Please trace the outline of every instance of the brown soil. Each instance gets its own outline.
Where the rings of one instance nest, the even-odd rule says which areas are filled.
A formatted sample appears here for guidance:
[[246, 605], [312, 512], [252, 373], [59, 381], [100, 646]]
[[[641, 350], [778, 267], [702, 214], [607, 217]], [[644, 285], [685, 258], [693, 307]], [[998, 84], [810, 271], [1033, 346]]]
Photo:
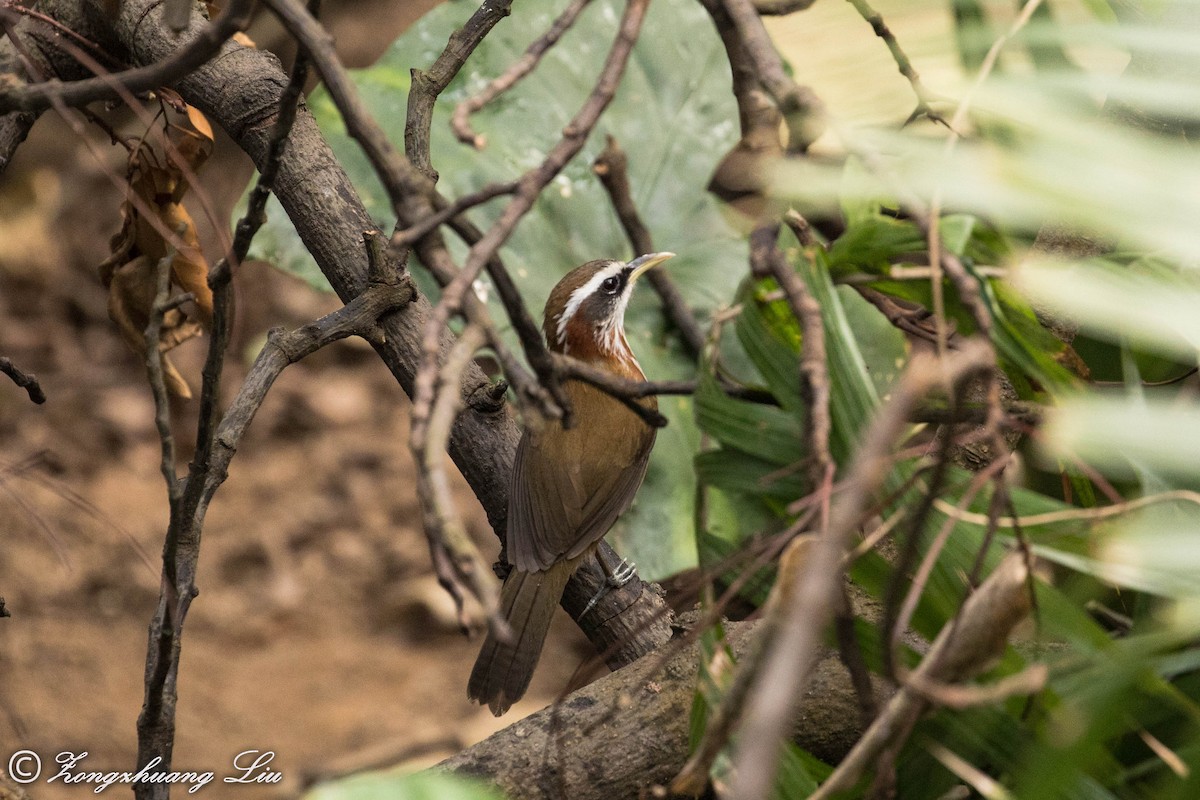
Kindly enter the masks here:
[[[243, 750], [272, 750], [282, 783], [265, 787], [207, 786], [208, 797], [291, 797], [318, 778], [379, 764], [428, 765], [550, 701], [586, 654], [586, 645], [564, 615], [557, 623], [530, 696], [501, 721], [467, 701], [464, 686], [478, 644], [458, 633], [451, 602], [432, 577], [414, 492], [407, 438], [408, 401], [369, 347], [341, 342], [284, 373], [255, 420], [209, 513], [199, 568], [200, 594], [187, 621], [179, 689], [176, 766], [232, 774], [232, 759]], [[94, 272], [118, 223], [116, 189], [77, 142], [43, 122], [0, 182], [0, 354], [39, 376], [49, 401], [38, 407], [0, 375], [0, 591], [13, 617], [0, 620], [0, 770], [15, 749], [33, 749], [48, 762], [59, 752], [87, 752], [87, 771], [133, 768], [148, 624], [157, 600], [167, 505], [151, 399], [139, 358], [122, 344], [106, 314], [106, 295]], [[225, 389], [234, 390], [269, 326], [295, 326], [336, 307], [337, 302], [264, 265], [250, 263], [238, 274], [239, 316]], [[460, 484], [457, 496], [474, 535], [490, 555], [498, 546], [469, 490]], [[195, 403], [179, 402], [172, 410], [182, 472], [194, 432]], [[37, 799], [93, 797], [93, 787], [37, 783], [26, 788]], [[197, 387], [204, 342], [190, 342], [175, 357], [181, 372]], [[217, 197], [239, 192], [217, 186]]]

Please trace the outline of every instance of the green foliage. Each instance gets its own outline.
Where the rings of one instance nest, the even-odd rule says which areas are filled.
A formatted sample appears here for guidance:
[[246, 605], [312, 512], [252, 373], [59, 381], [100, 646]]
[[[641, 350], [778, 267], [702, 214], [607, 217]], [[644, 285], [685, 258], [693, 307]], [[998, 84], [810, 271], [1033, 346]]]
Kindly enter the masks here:
[[381, 772], [363, 774], [321, 785], [306, 794], [303, 800], [503, 800], [502, 794], [481, 782], [456, 775], [425, 772], [405, 775]]

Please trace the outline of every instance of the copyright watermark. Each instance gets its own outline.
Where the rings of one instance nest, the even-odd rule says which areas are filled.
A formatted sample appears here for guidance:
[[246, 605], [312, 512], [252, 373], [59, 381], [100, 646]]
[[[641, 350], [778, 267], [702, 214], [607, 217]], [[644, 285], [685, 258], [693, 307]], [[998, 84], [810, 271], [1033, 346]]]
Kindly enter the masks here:
[[[10, 779], [19, 784], [31, 784], [41, 780], [48, 784], [57, 783], [90, 787], [96, 795], [115, 785], [165, 784], [186, 786], [191, 795], [217, 779], [216, 771], [175, 770], [159, 769], [163, 758], [156, 756], [135, 772], [123, 771], [95, 770], [84, 764], [89, 755], [87, 751], [77, 752], [64, 751], [55, 755], [52, 764], [44, 764], [41, 756], [33, 750], [23, 749], [13, 752], [8, 761], [6, 770]], [[273, 750], [245, 750], [232, 757], [230, 769], [219, 778], [224, 784], [274, 784], [283, 780], [283, 773], [269, 766], [276, 758]]]

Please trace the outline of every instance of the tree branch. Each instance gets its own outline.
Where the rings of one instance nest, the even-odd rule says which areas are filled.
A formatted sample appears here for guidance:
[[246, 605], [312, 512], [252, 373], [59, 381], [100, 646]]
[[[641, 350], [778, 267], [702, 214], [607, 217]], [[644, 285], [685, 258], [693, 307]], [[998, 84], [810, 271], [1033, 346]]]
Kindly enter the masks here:
[[412, 69], [412, 85], [408, 99], [405, 139], [406, 154], [417, 169], [436, 182], [438, 175], [431, 162], [430, 143], [433, 109], [437, 98], [461, 68], [469, 56], [498, 22], [511, 13], [512, 0], [485, 0], [463, 27], [455, 31], [443, 52], [428, 70]]
[[8, 357], [0, 357], [0, 372], [6, 375], [19, 387], [25, 389], [31, 401], [36, 404], [42, 404], [46, 402], [46, 396], [35, 374], [25, 372], [18, 367]]
[[[490, 781], [514, 800], [569, 797], [573, 800], [609, 800], [627, 797], [658, 796], [656, 787], [666, 787], [689, 755], [689, 711], [694, 699], [698, 652], [695, 644], [682, 649], [664, 664], [647, 659], [602, 678], [561, 699], [557, 705], [534, 714], [442, 762], [434, 770], [455, 772]], [[805, 724], [794, 731], [798, 744], [818, 757], [834, 762], [847, 752], [861, 730], [854, 691], [835, 653], [824, 650], [814, 667]], [[742, 657], [762, 639], [761, 623], [739, 622], [726, 624], [728, 639], [736, 656]], [[603, 730], [602, 743], [598, 748], [597, 730]]]
[[[82, 106], [92, 102], [112, 100], [118, 97], [118, 86], [131, 93], [137, 94], [175, 83], [211, 59], [233, 34], [246, 29], [254, 6], [253, 0], [231, 0], [212, 23], [197, 32], [186, 45], [159, 61], [118, 73], [69, 81], [51, 80], [19, 86], [0, 86], [0, 114], [14, 111], [41, 112], [58, 103], [71, 107]], [[0, 11], [6, 14], [17, 14], [20, 6]]]
[[[628, 174], [627, 156], [613, 136], [608, 135], [605, 148], [593, 162], [593, 170], [608, 193], [615, 212], [632, 246], [634, 256], [656, 252], [650, 232], [641, 219], [633, 199]], [[658, 295], [668, 319], [680, 333], [685, 345], [693, 356], [699, 356], [704, 347], [705, 337], [698, 322], [669, 273], [662, 270], [651, 270], [646, 277]]]
[[562, 36], [573, 24], [590, 0], [572, 0], [554, 22], [549, 30], [530, 45], [524, 54], [503, 73], [491, 81], [482, 91], [459, 103], [452, 114], [451, 127], [458, 140], [481, 150], [485, 145], [485, 137], [474, 133], [470, 126], [469, 117], [501, 94], [511, 89], [523, 78], [534, 70], [546, 52], [556, 44]]

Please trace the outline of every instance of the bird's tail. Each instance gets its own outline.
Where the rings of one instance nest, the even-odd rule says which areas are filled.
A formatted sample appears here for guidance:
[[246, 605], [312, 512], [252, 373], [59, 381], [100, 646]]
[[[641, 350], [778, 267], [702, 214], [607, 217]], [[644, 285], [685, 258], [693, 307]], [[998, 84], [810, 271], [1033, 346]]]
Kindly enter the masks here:
[[577, 565], [577, 560], [554, 564], [544, 571], [531, 572], [513, 571], [504, 583], [501, 594], [500, 611], [510, 626], [512, 639], [503, 643], [489, 630], [473, 669], [468, 684], [468, 696], [477, 702], [488, 705], [496, 716], [502, 715], [526, 692], [539, 657], [555, 610], [558, 605], [568, 580]]

